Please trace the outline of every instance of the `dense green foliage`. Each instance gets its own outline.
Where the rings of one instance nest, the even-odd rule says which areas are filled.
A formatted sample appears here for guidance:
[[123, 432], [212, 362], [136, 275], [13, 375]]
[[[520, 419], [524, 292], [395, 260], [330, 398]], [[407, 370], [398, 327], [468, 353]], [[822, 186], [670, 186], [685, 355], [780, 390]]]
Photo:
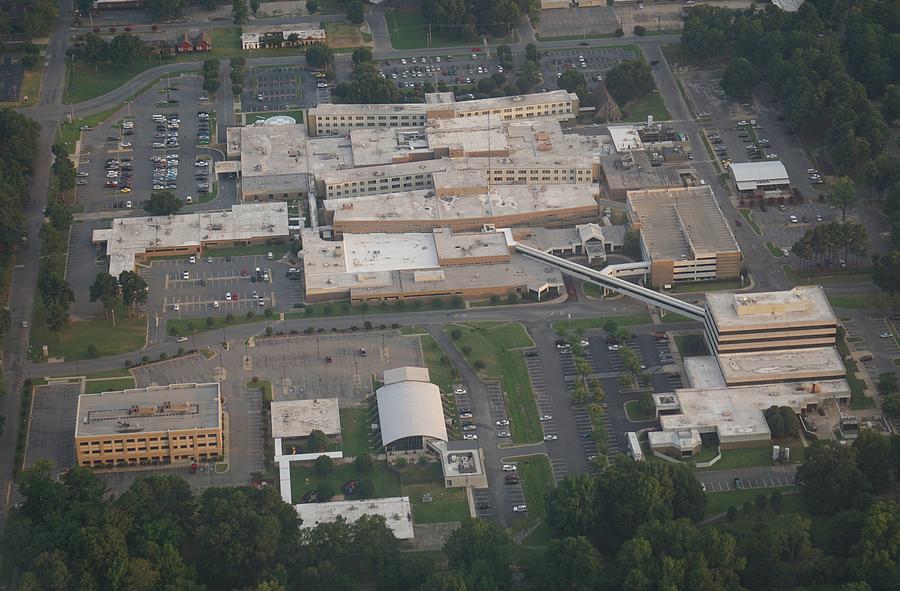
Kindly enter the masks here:
[[780, 438], [785, 437], [792, 437], [796, 435], [799, 428], [799, 421], [794, 410], [790, 407], [786, 406], [772, 406], [764, 411], [764, 415], [772, 435], [774, 437]]
[[626, 60], [609, 70], [606, 75], [606, 86], [613, 98], [621, 105], [633, 100], [647, 95], [655, 89], [655, 85], [649, 65], [642, 60]]
[[364, 62], [355, 67], [351, 81], [339, 84], [335, 90], [335, 95], [343, 102], [362, 104], [374, 104], [395, 103], [399, 101], [399, 90], [396, 84], [392, 81], [382, 77], [376, 67], [371, 62]]
[[441, 31], [445, 36], [461, 39], [476, 39], [482, 33], [498, 36], [506, 35], [517, 28], [520, 19], [524, 13], [538, 14], [540, 5], [538, 0], [424, 0], [423, 6], [426, 19], [432, 26], [435, 31]]

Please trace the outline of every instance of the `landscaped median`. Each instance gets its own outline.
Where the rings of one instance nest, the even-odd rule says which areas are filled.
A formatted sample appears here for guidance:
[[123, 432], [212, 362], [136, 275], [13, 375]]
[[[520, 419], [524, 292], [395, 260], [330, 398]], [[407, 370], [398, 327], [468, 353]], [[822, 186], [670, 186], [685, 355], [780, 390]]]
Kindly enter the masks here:
[[46, 325], [46, 310], [39, 297], [35, 302], [29, 343], [31, 347], [30, 357], [34, 361], [43, 360], [42, 347], [46, 344], [50, 358], [63, 358], [67, 361], [79, 360], [109, 356], [137, 350], [145, 345], [147, 322], [145, 317], [129, 318], [127, 307], [120, 305], [115, 310], [115, 324], [109, 319], [102, 317], [87, 321], [72, 322], [65, 326], [59, 334], [50, 331]]
[[774, 257], [780, 258], [785, 256], [783, 250], [777, 246], [771, 241], [765, 241], [765, 245], [770, 252]]
[[746, 221], [751, 228], [756, 234], [761, 236], [762, 232], [757, 223], [752, 217], [750, 210], [747, 208], [738, 208], [741, 215]]
[[538, 413], [523, 353], [519, 349], [532, 347], [534, 343], [521, 324], [509, 322], [483, 322], [444, 325], [444, 329], [456, 347], [469, 362], [481, 379], [491, 381], [499, 381], [504, 392], [513, 443], [530, 443], [542, 441], [543, 433], [538, 418]]
[[560, 320], [552, 323], [552, 327], [557, 334], [565, 335], [571, 332], [577, 333], [587, 330], [602, 328], [606, 322], [613, 321], [619, 327], [649, 324], [653, 323], [650, 315], [645, 313], [617, 316], [598, 317], [574, 319]]
[[528, 512], [516, 517], [513, 522], [513, 530], [518, 531], [523, 531], [528, 529], [533, 525], [544, 520], [546, 516], [547, 500], [551, 491], [556, 486], [548, 457], [542, 454], [533, 455], [503, 458], [503, 463], [512, 463], [516, 465]]

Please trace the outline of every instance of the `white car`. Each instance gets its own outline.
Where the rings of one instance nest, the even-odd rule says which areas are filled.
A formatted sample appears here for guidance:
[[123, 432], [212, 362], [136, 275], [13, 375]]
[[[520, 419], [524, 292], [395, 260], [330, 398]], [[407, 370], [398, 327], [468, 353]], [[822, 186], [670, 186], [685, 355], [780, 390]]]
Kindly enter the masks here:
[[543, 436], [544, 441], [554, 441], [558, 440], [558, 436], [554, 434], [547, 434]]
[[[457, 395], [465, 395], [467, 392], [466, 388], [465, 388], [461, 386], [456, 386], [458, 387], [454, 387], [454, 394]], [[296, 272], [297, 271], [292, 269], [292, 271]]]
[[795, 224], [800, 222], [799, 221], [798, 219], [795, 215], [791, 215], [790, 218], [790, 222]]
[[178, 339], [175, 340], [180, 343], [182, 342], [186, 342], [188, 339], [188, 337], [184, 336], [176, 338]]
[[464, 424], [461, 429], [466, 432], [471, 431], [473, 431], [477, 430], [477, 426], [473, 424]]
[[479, 437], [475, 434], [470, 433], [466, 433], [462, 436], [464, 440], [477, 440], [478, 438]]
[[777, 159], [780, 157], [775, 153], [770, 153], [766, 155], [766, 158], [772, 160]]
[[174, 309], [172, 310], [176, 312], [180, 311], [180, 307], [178, 303], [174, 303], [172, 309]]
[[508, 431], [501, 431], [497, 433], [497, 437], [500, 438], [511, 438], [511, 433]]
[[525, 504], [520, 504], [512, 507], [512, 511], [515, 513], [526, 513], [527, 511], [527, 505]]
[[610, 344], [612, 345], [608, 345], [608, 350], [611, 351], [616, 351], [620, 350], [620, 346], [617, 344]]
[[196, 264], [197, 260], [196, 261], [196, 256], [190, 256], [189, 261], [190, 264]]
[[471, 419], [473, 416], [472, 412], [464, 411], [459, 413], [459, 417], [462, 419]]
[[130, 201], [126, 201], [125, 207], [128, 208], [132, 208], [133, 204], [132, 201], [128, 200]]
[[879, 334], [880, 338], [892, 338], [893, 336], [891, 332], [883, 332]]
[[495, 425], [499, 427], [504, 426], [509, 426], [510, 423], [508, 419], [500, 419], [495, 422]]
[[213, 307], [214, 309], [218, 309], [220, 306], [219, 302], [218, 301], [214, 301], [213, 303]]
[[502, 471], [507, 472], [517, 471], [517, 468], [515, 464], [503, 464], [501, 468]]
[[183, 271], [182, 276], [183, 280], [188, 280], [189, 278], [189, 272], [187, 271]]
[[226, 292], [225, 297], [226, 301], [231, 301], [232, 297], [232, 296], [231, 292]]
[[590, 340], [585, 338], [580, 340], [580, 346], [585, 347], [589, 346], [590, 342], [588, 341]]
[[596, 461], [598, 456], [596, 455], [589, 455], [587, 458], [587, 460], [591, 462]]
[[541, 421], [549, 421], [553, 419], [552, 415], [543, 415], [539, 417], [540, 422]]

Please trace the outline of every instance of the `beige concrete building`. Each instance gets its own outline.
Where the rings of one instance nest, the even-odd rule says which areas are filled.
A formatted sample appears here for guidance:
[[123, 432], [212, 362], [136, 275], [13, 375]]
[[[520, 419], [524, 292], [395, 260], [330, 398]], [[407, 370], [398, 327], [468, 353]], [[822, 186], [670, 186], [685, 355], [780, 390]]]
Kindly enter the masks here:
[[712, 354], [832, 347], [836, 344], [837, 320], [821, 286], [800, 286], [788, 291], [740, 294], [707, 292], [706, 303], [705, 338]]
[[458, 487], [484, 488], [488, 487], [488, 483], [485, 468], [485, 462], [483, 452], [476, 442], [468, 441], [449, 441], [447, 442], [435, 442], [431, 447], [439, 453], [445, 486], [449, 488]]
[[222, 403], [218, 383], [201, 384], [178, 384], [80, 395], [76, 412], [75, 445], [77, 465], [89, 467], [116, 467], [201, 461], [219, 459], [224, 455], [222, 416]]
[[494, 295], [504, 297], [512, 293], [539, 299], [559, 293], [564, 283], [559, 272], [533, 260], [512, 253], [504, 232], [489, 232], [457, 235], [444, 230], [431, 233], [381, 234], [345, 234], [342, 241], [327, 241], [320, 238], [317, 232], [307, 232], [303, 238], [304, 281], [307, 301], [349, 299], [353, 302], [370, 302], [458, 297], [474, 300], [485, 300]]
[[283, 203], [235, 204], [228, 210], [160, 216], [144, 216], [112, 219], [111, 227], [93, 230], [92, 242], [96, 245], [103, 245], [109, 260], [109, 273], [116, 277], [123, 271], [133, 271], [136, 265], [144, 264], [154, 258], [177, 255], [189, 256], [198, 255], [208, 248], [246, 246], [260, 244], [282, 243], [289, 238], [287, 206]]
[[666, 287], [682, 282], [737, 278], [740, 274], [741, 256], [740, 249], [709, 186], [687, 188], [628, 191], [626, 211], [633, 228], [639, 230], [642, 255], [650, 264], [650, 280], [653, 287]]
[[598, 217], [598, 205], [591, 185], [553, 185], [541, 186], [495, 185], [487, 193], [435, 195], [433, 191], [417, 191], [371, 196], [353, 199], [329, 199], [324, 202], [327, 220], [337, 234], [352, 233], [397, 233], [431, 231], [436, 228], [452, 228], [455, 232], [477, 230], [488, 224], [498, 227], [529, 226], [559, 226], [569, 224], [594, 222]]

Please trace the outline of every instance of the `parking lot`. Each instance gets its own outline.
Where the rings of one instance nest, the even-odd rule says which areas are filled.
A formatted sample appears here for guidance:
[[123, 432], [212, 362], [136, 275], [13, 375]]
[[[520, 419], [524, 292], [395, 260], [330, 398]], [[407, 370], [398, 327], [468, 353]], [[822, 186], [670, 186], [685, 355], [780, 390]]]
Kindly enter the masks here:
[[201, 191], [211, 189], [209, 166], [194, 166], [198, 159], [216, 158], [218, 153], [208, 148], [209, 139], [216, 131], [210, 127], [215, 112], [208, 101], [198, 100], [203, 94], [200, 77], [187, 75], [162, 81], [127, 105], [120, 113], [97, 128], [83, 130], [78, 166], [76, 196], [87, 211], [133, 207], [138, 209], [153, 190], [171, 189], [184, 202], [191, 200], [184, 211], [189, 211], [201, 201]]
[[36, 388], [33, 399], [25, 460], [25, 465], [30, 466], [42, 458], [50, 460], [57, 469], [63, 469], [73, 465], [75, 461], [74, 438], [78, 397], [81, 392], [81, 383], [58, 382]]
[[582, 73], [588, 82], [588, 86], [591, 90], [600, 79], [611, 69], [623, 61], [640, 58], [639, 54], [632, 50], [619, 47], [578, 47], [565, 49], [556, 49], [545, 51], [541, 64], [546, 86], [556, 81], [566, 69], [576, 69]]
[[254, 112], [277, 111], [295, 109], [305, 106], [302, 99], [303, 95], [314, 96], [316, 88], [315, 80], [304, 66], [272, 66], [270, 67], [250, 67], [245, 70], [241, 104], [243, 112]]
[[0, 102], [16, 102], [20, 100], [21, 88], [23, 80], [24, 72], [23, 68], [20, 63], [13, 63], [12, 58], [7, 56], [0, 65]]
[[539, 26], [539, 33], [542, 38], [563, 36], [570, 37], [613, 33], [619, 26], [619, 21], [612, 7], [575, 7], [563, 9], [542, 10]]
[[150, 288], [149, 310], [158, 312], [164, 318], [189, 318], [208, 315], [245, 313], [251, 310], [261, 312], [268, 308], [289, 308], [301, 289], [299, 282], [288, 278], [289, 263], [279, 259], [284, 250], [284, 245], [274, 245], [272, 261], [267, 254], [237, 256], [203, 256], [194, 258], [193, 265], [187, 257], [174, 259], [152, 261], [150, 268], [141, 271]]
[[385, 77], [394, 80], [402, 88], [418, 87], [428, 80], [435, 85], [442, 82], [449, 86], [477, 84], [480, 79], [489, 77], [493, 74], [500, 73], [510, 78], [514, 75], [514, 71], [503, 69], [494, 54], [489, 55], [482, 51], [459, 54], [449, 54], [445, 56], [411, 56], [383, 61], [379, 69]]
[[[796, 204], [785, 203], [783, 211], [779, 205], [766, 205], [766, 212], [758, 208], [752, 209], [752, 216], [763, 232], [763, 238], [768, 241], [772, 241], [776, 246], [789, 251], [792, 246], [809, 228], [835, 220], [840, 221], [841, 217], [840, 211], [816, 200], [807, 200], [802, 203]], [[853, 219], [853, 215], [848, 213], [848, 219]], [[791, 216], [798, 221], [793, 223]]]

